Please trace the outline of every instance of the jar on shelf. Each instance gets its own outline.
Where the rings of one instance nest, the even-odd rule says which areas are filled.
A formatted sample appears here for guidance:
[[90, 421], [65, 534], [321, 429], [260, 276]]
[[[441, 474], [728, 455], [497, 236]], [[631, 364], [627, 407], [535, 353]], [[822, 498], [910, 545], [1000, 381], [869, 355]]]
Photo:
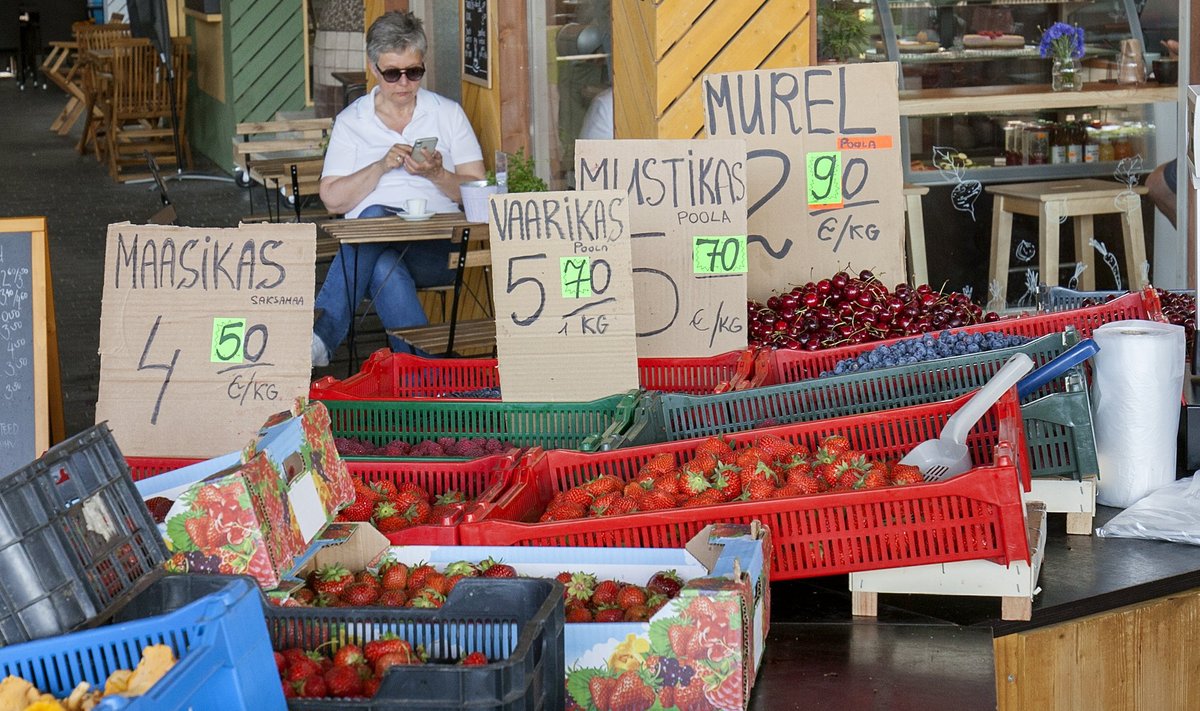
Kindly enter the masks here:
[[1113, 129], [1106, 127], [1098, 130], [1099, 144], [1099, 150], [1098, 157], [1101, 162], [1111, 161], [1115, 160], [1114, 156], [1113, 133]]
[[1025, 165], [1043, 165], [1049, 163], [1050, 155], [1050, 131], [1048, 126], [1040, 122], [1027, 125], [1025, 129]]
[[1005, 147], [1005, 165], [1011, 166], [1016, 165], [1021, 165], [1024, 158], [1023, 141], [1023, 124], [1019, 121], [1008, 121], [1004, 127]]
[[1130, 158], [1135, 155], [1134, 147], [1132, 139], [1130, 126], [1124, 125], [1117, 128], [1114, 133], [1113, 146], [1113, 159], [1118, 161], [1126, 158]]

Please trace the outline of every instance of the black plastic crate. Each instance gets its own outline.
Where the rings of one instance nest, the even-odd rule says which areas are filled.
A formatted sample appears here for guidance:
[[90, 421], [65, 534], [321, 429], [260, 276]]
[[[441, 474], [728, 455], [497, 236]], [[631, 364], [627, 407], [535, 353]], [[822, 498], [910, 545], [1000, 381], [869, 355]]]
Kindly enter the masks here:
[[106, 424], [99, 424], [57, 445], [33, 463], [0, 478], [0, 645], [7, 645], [60, 634], [103, 622], [161, 574], [161, 565], [168, 555], [163, 539], [132, 482], [127, 465]]
[[[362, 643], [391, 632], [412, 644], [424, 646], [431, 661], [451, 662], [395, 667], [387, 672], [375, 697], [362, 700], [338, 699], [338, 709], [368, 710], [451, 709], [558, 710], [565, 706], [563, 585], [553, 580], [468, 578], [459, 581], [441, 609], [267, 607], [267, 627], [277, 651], [293, 646], [312, 649], [332, 639], [349, 639]], [[290, 710], [330, 709], [330, 699], [289, 699]], [[451, 663], [472, 650], [483, 652], [492, 662], [483, 666], [467, 667]]]

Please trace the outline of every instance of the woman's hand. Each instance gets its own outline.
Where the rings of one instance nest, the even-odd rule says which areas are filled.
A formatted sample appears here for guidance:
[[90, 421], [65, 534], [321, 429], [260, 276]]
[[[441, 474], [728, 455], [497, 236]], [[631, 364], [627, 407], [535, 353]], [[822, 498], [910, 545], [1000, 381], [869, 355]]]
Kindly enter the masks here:
[[435, 150], [423, 150], [418, 153], [413, 151], [411, 147], [404, 147], [408, 149], [403, 161], [404, 168], [411, 174], [423, 177], [435, 183], [444, 171], [442, 154]]
[[412, 153], [412, 147], [404, 144], [393, 144], [388, 150], [386, 154], [380, 159], [379, 164], [385, 173], [392, 170], [403, 166], [408, 158]]

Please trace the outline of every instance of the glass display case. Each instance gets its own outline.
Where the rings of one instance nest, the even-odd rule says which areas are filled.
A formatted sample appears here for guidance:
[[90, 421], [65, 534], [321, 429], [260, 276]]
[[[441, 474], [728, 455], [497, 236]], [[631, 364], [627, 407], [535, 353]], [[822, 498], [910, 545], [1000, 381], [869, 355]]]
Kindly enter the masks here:
[[[1059, 1], [874, 0], [856, 4], [872, 38], [861, 61], [897, 61], [901, 68], [901, 114], [907, 163], [905, 181], [918, 184], [951, 184], [962, 181], [1039, 180], [1113, 174], [1118, 170], [1146, 173], [1155, 167], [1154, 125], [1150, 104], [1177, 99], [1175, 86], [1160, 86], [1152, 79], [1138, 83], [1119, 83], [1122, 49], [1136, 48], [1149, 68], [1157, 53], [1146, 53], [1135, 0]], [[1084, 30], [1083, 90], [1057, 93], [1051, 89], [1051, 60], [1040, 56], [1039, 43], [1044, 29], [1059, 21]]]

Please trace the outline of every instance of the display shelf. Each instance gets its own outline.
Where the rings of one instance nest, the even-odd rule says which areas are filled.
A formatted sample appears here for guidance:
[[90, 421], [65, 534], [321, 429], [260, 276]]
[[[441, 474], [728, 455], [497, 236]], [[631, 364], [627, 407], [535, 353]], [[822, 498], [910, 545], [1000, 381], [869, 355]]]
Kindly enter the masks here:
[[[976, 180], [984, 184], [990, 184], [1002, 182], [1025, 182], [1111, 176], [1117, 168], [1118, 163], [1112, 160], [1094, 163], [1022, 165], [1016, 166], [988, 166], [961, 170], [961, 181]], [[930, 186], [957, 184], [959, 179], [949, 179], [938, 170], [930, 168], [925, 170], [909, 170], [906, 180], [910, 184]], [[1133, 172], [1137, 174], [1149, 173], [1155, 166], [1143, 163], [1142, 168]]]
[[1027, 112], [1062, 109], [1095, 107], [1106, 108], [1176, 101], [1178, 87], [1151, 84], [1138, 88], [1122, 88], [1113, 83], [1086, 83], [1080, 92], [1053, 92], [1047, 84], [1036, 84], [999, 87], [974, 87], [910, 90], [900, 91], [900, 113], [902, 117], [922, 117], [962, 113]]

